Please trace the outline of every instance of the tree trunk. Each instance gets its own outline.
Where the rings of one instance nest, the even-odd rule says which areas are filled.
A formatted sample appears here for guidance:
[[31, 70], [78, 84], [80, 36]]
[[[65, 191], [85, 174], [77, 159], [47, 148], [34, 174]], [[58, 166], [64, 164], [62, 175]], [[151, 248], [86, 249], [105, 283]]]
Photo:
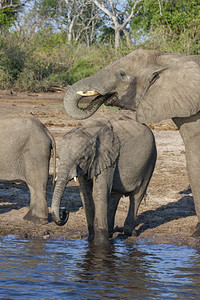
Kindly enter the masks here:
[[118, 27], [116, 30], [115, 28], [115, 50], [116, 52], [119, 48], [120, 38], [120, 31]]

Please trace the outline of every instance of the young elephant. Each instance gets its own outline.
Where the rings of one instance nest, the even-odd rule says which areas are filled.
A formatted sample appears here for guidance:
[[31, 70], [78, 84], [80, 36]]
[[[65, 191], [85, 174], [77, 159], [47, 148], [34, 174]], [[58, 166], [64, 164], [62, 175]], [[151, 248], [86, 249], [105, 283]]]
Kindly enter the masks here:
[[59, 225], [64, 225], [68, 219], [68, 215], [60, 216], [59, 211], [61, 198], [66, 184], [75, 177], [79, 178], [81, 194], [85, 209], [89, 233], [89, 241], [94, 239], [95, 243], [108, 243], [109, 233], [113, 233], [114, 219], [119, 200], [124, 195], [130, 197], [130, 204], [128, 214], [124, 224], [124, 234], [131, 235], [134, 229], [137, 212], [140, 204], [144, 196], [155, 166], [157, 153], [153, 134], [147, 126], [138, 123], [134, 120], [129, 118], [125, 118], [114, 121], [91, 121], [83, 127], [78, 127], [70, 131], [64, 136], [59, 148], [59, 152], [60, 165], [57, 176], [57, 180], [53, 196], [51, 212], [54, 221]]
[[51, 149], [53, 149], [54, 171], [54, 178], [55, 176], [55, 153], [56, 151], [54, 138], [43, 124], [36, 118], [30, 115], [8, 115], [0, 118], [0, 138], [1, 142], [0, 153], [0, 181], [22, 181], [26, 183], [30, 191], [30, 207], [28, 212], [24, 217], [24, 219], [37, 223], [48, 223], [48, 209], [46, 199], [46, 189], [49, 172], [49, 162], [51, 155]]

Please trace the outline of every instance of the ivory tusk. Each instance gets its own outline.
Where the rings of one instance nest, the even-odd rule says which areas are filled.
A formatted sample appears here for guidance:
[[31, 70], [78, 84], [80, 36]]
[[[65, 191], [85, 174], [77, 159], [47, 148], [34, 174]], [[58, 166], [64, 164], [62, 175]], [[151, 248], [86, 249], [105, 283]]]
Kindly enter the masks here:
[[99, 95], [99, 92], [98, 92], [94, 90], [90, 91], [78, 91], [77, 94], [81, 96], [86, 96], [84, 97]]
[[77, 178], [75, 176], [74, 179], [75, 183], [77, 180]]

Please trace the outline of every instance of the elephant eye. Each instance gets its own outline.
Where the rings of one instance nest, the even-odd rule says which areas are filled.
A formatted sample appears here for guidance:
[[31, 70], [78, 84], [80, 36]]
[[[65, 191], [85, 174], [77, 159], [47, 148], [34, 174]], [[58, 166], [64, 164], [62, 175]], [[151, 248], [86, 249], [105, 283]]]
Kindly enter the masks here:
[[117, 77], [120, 79], [122, 79], [126, 77], [126, 73], [125, 70], [121, 70], [117, 73]]

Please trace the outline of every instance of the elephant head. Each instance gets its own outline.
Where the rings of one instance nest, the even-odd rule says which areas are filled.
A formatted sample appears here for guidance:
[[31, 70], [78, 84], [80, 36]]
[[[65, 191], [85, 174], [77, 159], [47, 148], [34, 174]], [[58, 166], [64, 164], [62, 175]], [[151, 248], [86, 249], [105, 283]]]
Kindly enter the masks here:
[[[139, 49], [134, 51], [121, 59], [112, 63], [95, 74], [80, 81], [71, 86], [65, 95], [64, 100], [64, 106], [67, 113], [74, 118], [79, 119], [89, 118], [102, 104], [118, 106], [125, 109], [136, 110], [137, 120], [143, 123], [159, 122], [164, 119], [179, 117], [188, 117], [197, 113], [200, 109], [200, 67], [199, 62], [200, 60], [198, 56], [184, 56], [173, 54], [161, 54], [160, 52], [152, 50], [143, 50]], [[83, 110], [78, 105], [79, 100], [83, 97], [92, 94], [97, 97]]]
[[78, 127], [68, 132], [63, 139], [58, 150], [60, 164], [58, 172], [57, 179], [53, 195], [51, 211], [52, 216], [55, 223], [61, 226], [67, 222], [68, 218], [67, 214], [60, 214], [60, 205], [62, 194], [67, 183], [71, 180], [77, 177], [86, 175], [90, 179], [102, 172], [102, 171], [115, 163], [119, 153], [119, 142], [118, 138], [113, 131], [112, 125], [109, 122], [105, 121], [107, 123], [105, 127], [99, 126], [97, 121], [95, 126], [90, 126], [89, 121], [87, 127]]

